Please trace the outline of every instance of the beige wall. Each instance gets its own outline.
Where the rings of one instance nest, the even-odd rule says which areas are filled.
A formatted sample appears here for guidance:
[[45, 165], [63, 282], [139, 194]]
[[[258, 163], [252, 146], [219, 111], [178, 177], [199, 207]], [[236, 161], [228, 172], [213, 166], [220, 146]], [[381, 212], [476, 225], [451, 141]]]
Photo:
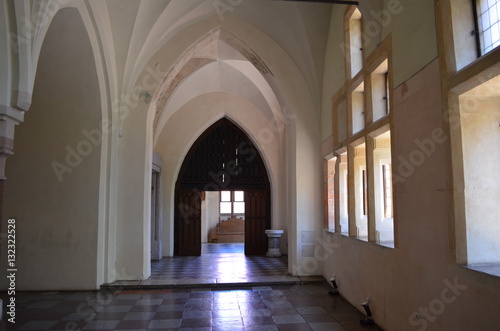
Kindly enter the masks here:
[[[325, 241], [332, 242], [333, 253], [326, 263], [324, 277], [336, 274], [341, 294], [361, 311], [360, 303], [369, 297], [375, 321], [386, 330], [470, 330], [481, 326], [486, 329], [500, 322], [495, 306], [500, 293], [500, 282], [498, 278], [468, 270], [457, 265], [453, 258], [451, 222], [452, 218], [448, 204], [451, 198], [448, 168], [446, 163], [449, 144], [441, 114], [441, 99], [439, 69], [439, 62], [435, 60], [394, 91], [394, 109], [393, 126], [394, 134], [393, 167], [395, 190], [394, 194], [396, 234], [399, 244], [396, 249], [386, 248], [335, 234], [325, 234]], [[416, 321], [415, 312], [420, 315], [421, 325]]]
[[[359, 5], [363, 16], [364, 32], [364, 44], [363, 55], [366, 59], [390, 33], [392, 37], [393, 46], [393, 86], [396, 87], [414, 75], [437, 56], [437, 46], [435, 28], [434, 1], [430, 0], [413, 1], [409, 0], [373, 0]], [[344, 29], [343, 20], [346, 6], [334, 6], [332, 13], [332, 20], [325, 60], [325, 71], [323, 83], [323, 97], [321, 117], [322, 123], [322, 137], [323, 141], [333, 134], [331, 117], [332, 107], [331, 98], [345, 82], [345, 69], [343, 52], [344, 46]]]
[[[497, 221], [500, 214], [500, 206], [497, 199], [500, 195], [500, 176], [495, 176], [500, 162], [500, 154], [499, 150], [500, 142], [499, 126], [500, 122], [500, 98], [496, 97], [489, 98], [469, 96], [462, 96], [460, 101], [461, 107], [461, 127], [464, 162], [464, 184], [467, 242], [467, 260], [468, 264], [500, 263], [500, 246], [496, 244], [498, 240], [498, 233], [500, 233], [500, 222]], [[491, 176], [484, 176], [484, 174], [491, 174]]]
[[202, 243], [208, 243], [212, 242], [212, 239], [216, 239], [216, 228], [218, 224], [219, 220], [219, 192], [205, 192], [205, 199], [202, 203], [202, 231], [201, 229], [202, 237]]
[[[392, 158], [394, 189], [394, 214], [396, 250], [336, 234], [324, 233], [324, 242], [328, 244], [331, 253], [325, 262], [324, 277], [335, 275], [342, 295], [361, 311], [361, 304], [370, 296], [370, 304], [376, 323], [386, 330], [458, 330], [489, 329], [500, 324], [496, 306], [500, 293], [500, 278], [459, 267], [455, 255], [455, 241], [451, 171], [450, 143], [443, 108], [440, 62], [437, 56], [437, 42], [433, 1], [400, 1], [402, 9], [382, 30], [379, 41], [390, 34], [392, 38], [393, 82]], [[477, 101], [483, 112], [472, 121], [465, 118], [466, 128], [461, 131], [465, 138], [464, 151], [477, 148], [478, 127], [485, 122], [497, 123], [495, 129], [491, 128], [488, 141], [463, 161], [465, 169], [470, 168], [468, 181], [473, 180], [479, 165], [493, 167], [498, 153], [488, 153], [498, 136], [498, 113], [489, 106], [491, 102], [498, 104], [498, 99]], [[329, 119], [331, 93], [328, 88], [342, 85], [343, 81], [330, 70], [341, 67], [344, 59], [334, 57], [330, 45], [327, 52], [322, 119]], [[365, 5], [364, 16], [372, 10], [379, 12], [396, 1], [386, 0], [381, 7], [371, 2], [371, 8]], [[331, 125], [322, 124], [322, 137], [324, 141], [332, 134]], [[329, 41], [337, 43], [343, 32], [332, 29]], [[485, 198], [470, 194], [469, 203], [474, 206], [481, 198], [483, 207]], [[476, 217], [482, 212], [480, 208], [467, 211], [467, 218]], [[483, 188], [491, 186], [495, 179], [487, 183], [474, 182]], [[487, 203], [493, 215], [498, 214], [496, 208]], [[335, 8], [332, 17], [337, 17], [342, 8]], [[367, 53], [376, 47], [366, 44]], [[497, 195], [498, 190], [490, 190], [490, 194]], [[482, 241], [483, 246], [474, 249], [486, 250]], [[487, 133], [481, 130], [482, 138]]]
[[[17, 286], [18, 290], [79, 289], [95, 289], [98, 285], [98, 253], [97, 248], [98, 228], [99, 184], [101, 148], [96, 132], [100, 130], [101, 110], [98, 82], [92, 49], [82, 20], [75, 9], [64, 9], [55, 18], [49, 29], [40, 57], [33, 96], [33, 104], [26, 116], [25, 121], [16, 129], [15, 142], [15, 155], [7, 160], [7, 179], [5, 189], [3, 234], [6, 228], [8, 218], [16, 218], [16, 238]], [[6, 251], [7, 240], [2, 240], [2, 253]], [[58, 162], [58, 177], [53, 167], [54, 162]], [[6, 254], [2, 254], [2, 265], [6, 265]], [[6, 287], [5, 276], [1, 280], [2, 288]]]

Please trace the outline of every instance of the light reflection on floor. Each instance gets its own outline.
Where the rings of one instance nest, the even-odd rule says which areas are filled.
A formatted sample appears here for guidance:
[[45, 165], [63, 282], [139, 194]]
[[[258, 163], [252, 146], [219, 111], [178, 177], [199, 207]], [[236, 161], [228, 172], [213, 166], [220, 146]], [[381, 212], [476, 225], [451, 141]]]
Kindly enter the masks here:
[[152, 275], [150, 279], [178, 279], [180, 282], [187, 279], [192, 280], [196, 279], [203, 283], [244, 283], [259, 282], [271, 278], [275, 280], [289, 279], [292, 276], [288, 273], [287, 262], [287, 257], [271, 258], [264, 256], [244, 256], [244, 244], [240, 244], [203, 244], [202, 249], [202, 255], [193, 257], [168, 257], [164, 258], [160, 261], [152, 263]]
[[201, 256], [173, 257], [165, 257], [160, 261], [151, 261], [151, 278], [144, 280], [116, 281], [110, 284], [105, 284], [102, 288], [160, 288], [186, 286], [207, 287], [253, 285], [268, 285], [324, 282], [324, 278], [320, 276], [309, 276], [305, 277], [293, 276], [288, 272], [288, 256], [274, 258], [263, 256], [244, 256], [244, 244], [203, 244]]

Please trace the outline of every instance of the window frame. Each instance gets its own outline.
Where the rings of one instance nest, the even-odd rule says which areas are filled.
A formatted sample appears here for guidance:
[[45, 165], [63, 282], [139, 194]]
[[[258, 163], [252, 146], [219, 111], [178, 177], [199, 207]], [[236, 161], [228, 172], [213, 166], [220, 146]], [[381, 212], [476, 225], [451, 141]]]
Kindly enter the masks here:
[[[374, 165], [375, 139], [386, 132], [390, 132], [392, 138], [393, 106], [392, 43], [391, 35], [388, 35], [372, 53], [363, 59], [363, 68], [352, 78], [349, 74], [344, 84], [332, 97], [332, 111], [333, 131], [339, 133], [333, 135], [333, 151], [337, 158], [337, 165], [335, 179], [336, 194], [335, 199], [335, 234], [341, 235], [389, 249], [398, 249], [397, 220], [397, 204], [394, 187], [392, 183], [392, 211], [391, 242], [378, 240], [379, 236], [377, 232], [378, 226], [379, 214], [385, 219], [383, 190], [375, 184], [375, 177], [383, 175], [374, 172], [379, 168]], [[363, 125], [359, 130], [354, 130], [353, 122], [355, 116], [353, 107], [359, 110], [361, 106], [353, 101], [353, 93], [363, 91], [363, 103], [362, 107]], [[366, 188], [362, 190], [363, 185], [362, 172], [358, 168], [361, 161], [362, 156], [366, 175]], [[378, 115], [374, 117], [374, 102], [378, 102]], [[346, 69], [350, 72], [349, 59], [346, 59]], [[340, 134], [342, 128], [347, 128], [345, 136]], [[342, 115], [344, 102], [346, 118]], [[393, 139], [390, 139], [390, 147], [392, 151]], [[392, 152], [390, 163], [394, 163]], [[346, 30], [346, 42], [348, 33]], [[375, 74], [378, 75], [374, 81]], [[363, 151], [357, 148], [362, 147]], [[387, 233], [385, 237], [389, 238]]]
[[482, 56], [482, 52], [480, 36], [479, 23], [478, 12], [477, 8], [478, 4], [478, 0], [471, 0], [474, 27], [475, 31], [470, 32], [474, 34], [476, 46], [476, 50], [477, 56], [478, 58]]
[[[393, 218], [393, 192], [392, 169], [392, 164], [382, 163], [382, 182], [383, 190], [384, 210], [383, 215], [384, 213], [384, 218]], [[391, 175], [387, 176], [388, 172]], [[389, 205], [389, 199], [390, 201], [390, 208]], [[390, 213], [387, 212], [390, 210]], [[390, 192], [390, 194], [387, 193]]]
[[[500, 44], [494, 47], [493, 46], [494, 43], [491, 44], [492, 48], [486, 52], [486, 47], [484, 47], [484, 32], [489, 29], [490, 31], [494, 25], [497, 24], [500, 26], [500, 14], [497, 9], [500, 7], [500, 2], [497, 1], [494, 6], [497, 11], [497, 20], [494, 24], [489, 23], [488, 29], [484, 30], [482, 28], [482, 21], [480, 17], [482, 15], [481, 10], [481, 6], [480, 2], [489, 0], [472, 0], [472, 5], [473, 21], [475, 29], [472, 33], [474, 34], [476, 43], [477, 51], [477, 57], [479, 58], [492, 51], [496, 48], [500, 46]], [[487, 13], [489, 14], [491, 8], [488, 8]], [[500, 40], [494, 41], [496, 42], [500, 41]]]
[[[357, 6], [352, 5], [347, 8], [344, 14], [344, 47], [345, 71], [347, 79], [352, 79], [363, 72], [364, 62], [364, 42], [363, 33], [364, 27], [363, 16], [361, 12]], [[353, 47], [359, 42], [359, 53], [360, 66], [358, 71], [353, 66]], [[359, 26], [359, 35], [355, 36], [351, 28], [352, 22], [355, 20], [360, 21], [357, 23]], [[354, 18], [357, 14], [360, 18]], [[353, 40], [356, 38], [356, 42]]]
[[[235, 208], [234, 204], [243, 202], [245, 205], [244, 192], [245, 191], [229, 191], [225, 190], [227, 191], [219, 191], [219, 218], [222, 219], [222, 216], [227, 217], [229, 214], [229, 219], [240, 217], [243, 215], [242, 218], [243, 220], [245, 217], [245, 213], [235, 213]], [[222, 213], [221, 211], [222, 203], [230, 203], [231, 207], [231, 212], [229, 213]], [[243, 200], [241, 201], [237, 201], [235, 192], [243, 192]], [[230, 196], [229, 200], [222, 200], [222, 193], [224, 192], [230, 192]], [[244, 204], [244, 208], [246, 207]]]

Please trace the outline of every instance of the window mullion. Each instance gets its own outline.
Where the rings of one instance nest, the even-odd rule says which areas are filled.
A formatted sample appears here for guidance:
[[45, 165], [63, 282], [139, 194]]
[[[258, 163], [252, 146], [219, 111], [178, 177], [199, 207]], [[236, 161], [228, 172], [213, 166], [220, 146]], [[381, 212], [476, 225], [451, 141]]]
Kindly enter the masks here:
[[479, 19], [477, 7], [478, 5], [478, 1], [476, 0], [472, 0], [471, 2], [472, 6], [475, 30], [470, 33], [475, 35], [476, 48], [477, 56], [478, 58], [482, 56], [482, 51], [480, 37]]

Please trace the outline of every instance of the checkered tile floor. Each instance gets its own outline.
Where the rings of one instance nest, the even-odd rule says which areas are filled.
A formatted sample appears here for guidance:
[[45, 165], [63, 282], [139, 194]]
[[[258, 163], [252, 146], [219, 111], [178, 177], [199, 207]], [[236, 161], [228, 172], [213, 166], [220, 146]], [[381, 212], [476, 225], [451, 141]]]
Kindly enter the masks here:
[[[257, 287], [243, 287], [236, 289], [172, 289], [150, 290], [126, 290], [90, 292], [76, 292], [18, 293], [16, 297], [17, 307], [17, 320], [15, 326], [6, 323], [5, 314], [0, 329], [15, 330], [129, 330], [259, 330], [382, 330], [375, 326], [361, 326], [359, 320], [364, 316], [338, 296], [334, 297], [328, 295], [329, 288], [327, 284], [261, 286]], [[2, 294], [4, 302], [6, 297]]]
[[289, 276], [287, 264], [287, 257], [271, 258], [264, 256], [244, 256], [244, 244], [204, 244], [202, 247], [202, 255], [190, 257], [165, 257], [160, 261], [156, 261], [152, 262], [152, 272], [151, 279], [198, 279], [204, 282], [217, 282], [221, 283], [240, 282], [249, 282], [266, 277], [272, 277], [278, 279]]
[[272, 258], [264, 256], [244, 256], [244, 244], [202, 244], [202, 256], [182, 257], [165, 257], [159, 261], [152, 261], [151, 268], [152, 275], [148, 280], [116, 281], [104, 286], [109, 289], [126, 287], [130, 289], [143, 289], [149, 287], [165, 287], [202, 285], [206, 287], [236, 285], [283, 284], [302, 282], [324, 281], [323, 276], [309, 277], [299, 277], [291, 276], [288, 271], [287, 256]]

